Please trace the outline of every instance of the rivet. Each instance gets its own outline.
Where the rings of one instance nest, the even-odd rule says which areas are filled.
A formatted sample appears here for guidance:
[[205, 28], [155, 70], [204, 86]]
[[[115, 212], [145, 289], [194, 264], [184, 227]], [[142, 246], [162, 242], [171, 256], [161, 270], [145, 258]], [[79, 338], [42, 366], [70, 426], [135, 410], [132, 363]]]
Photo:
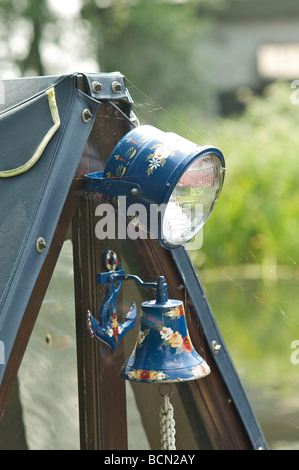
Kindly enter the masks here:
[[87, 108], [82, 111], [82, 119], [84, 123], [85, 123], [89, 122], [92, 118], [93, 117], [91, 111]]
[[92, 88], [95, 93], [99, 93], [102, 89], [102, 85], [101, 83], [97, 81], [93, 81], [92, 84]]
[[218, 354], [219, 350], [221, 349], [221, 345], [215, 340], [213, 340], [212, 343], [212, 348], [214, 353], [217, 354]]
[[112, 91], [115, 93], [120, 93], [121, 89], [122, 91], [122, 86], [120, 82], [116, 81], [113, 81], [111, 85]]
[[138, 188], [132, 188], [131, 191], [131, 195], [133, 196], [137, 196], [139, 192]]
[[42, 253], [47, 247], [47, 245], [44, 238], [43, 237], [39, 237], [36, 242], [36, 250], [40, 253]]

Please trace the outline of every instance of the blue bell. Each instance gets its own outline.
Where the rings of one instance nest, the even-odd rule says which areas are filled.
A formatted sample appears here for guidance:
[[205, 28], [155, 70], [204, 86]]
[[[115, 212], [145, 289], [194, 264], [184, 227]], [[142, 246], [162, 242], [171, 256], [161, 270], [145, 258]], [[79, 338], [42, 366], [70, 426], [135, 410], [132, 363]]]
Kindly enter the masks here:
[[142, 313], [140, 323], [139, 332], [134, 350], [128, 361], [124, 364], [120, 372], [122, 378], [132, 381], [153, 383], [154, 382], [178, 382], [192, 380], [202, 378], [210, 373], [210, 368], [203, 358], [198, 354], [192, 345], [188, 331], [184, 310], [183, 301], [167, 299], [167, 286], [165, 282], [164, 277], [160, 276], [157, 283], [157, 295], [156, 300], [147, 301], [142, 303]]
[[156, 282], [143, 282], [138, 276], [125, 273], [120, 264], [115, 253], [111, 250], [107, 250], [103, 256], [103, 262], [106, 272], [98, 273], [97, 278], [98, 284], [106, 285], [107, 293], [100, 310], [99, 321], [94, 318], [88, 310], [87, 315], [87, 326], [91, 337], [103, 342], [114, 352], [120, 340], [136, 325], [137, 309], [135, 301], [126, 315], [125, 322], [120, 325], [117, 320], [116, 305], [116, 297], [120, 291], [124, 281], [134, 280], [139, 286], [156, 289], [156, 299], [141, 303], [142, 311], [138, 337], [133, 353], [123, 366], [120, 372], [121, 377], [130, 381], [147, 382], [178, 382], [202, 378], [210, 373], [210, 368], [203, 358], [197, 353], [191, 342], [186, 322], [183, 301], [168, 299], [167, 286], [164, 276], [159, 276]]

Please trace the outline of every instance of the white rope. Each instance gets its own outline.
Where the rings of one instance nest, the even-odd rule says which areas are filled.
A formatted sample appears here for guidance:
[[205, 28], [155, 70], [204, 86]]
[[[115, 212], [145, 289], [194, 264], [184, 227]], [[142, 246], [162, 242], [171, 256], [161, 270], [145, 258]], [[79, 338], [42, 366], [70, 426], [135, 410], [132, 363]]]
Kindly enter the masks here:
[[175, 423], [174, 416], [173, 407], [169, 401], [169, 396], [164, 395], [164, 404], [160, 408], [160, 423], [161, 445], [161, 450], [176, 450], [175, 443]]

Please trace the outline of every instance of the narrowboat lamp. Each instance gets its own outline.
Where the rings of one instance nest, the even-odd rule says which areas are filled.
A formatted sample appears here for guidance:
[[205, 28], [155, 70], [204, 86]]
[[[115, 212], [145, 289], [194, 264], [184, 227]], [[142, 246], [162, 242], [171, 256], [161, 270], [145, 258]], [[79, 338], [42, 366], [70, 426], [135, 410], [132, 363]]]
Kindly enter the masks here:
[[121, 139], [112, 152], [109, 158], [104, 171], [87, 174], [85, 187], [88, 192], [97, 192], [109, 196], [109, 201], [117, 205], [117, 196], [126, 196], [126, 206], [140, 205], [144, 208], [146, 216], [142, 220], [144, 229], [163, 246], [169, 250], [186, 244], [198, 233], [211, 214], [222, 189], [225, 171], [225, 163], [223, 155], [220, 150], [212, 146], [199, 146], [188, 140], [173, 133], [164, 132], [152, 126], [142, 125], [130, 131]]

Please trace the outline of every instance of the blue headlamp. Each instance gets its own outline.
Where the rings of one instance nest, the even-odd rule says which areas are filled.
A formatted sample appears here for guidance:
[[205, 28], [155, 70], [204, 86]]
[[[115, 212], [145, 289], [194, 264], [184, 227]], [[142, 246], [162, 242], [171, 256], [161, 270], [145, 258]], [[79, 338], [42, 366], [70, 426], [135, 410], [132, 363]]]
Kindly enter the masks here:
[[104, 171], [86, 175], [86, 190], [90, 192], [97, 192], [108, 195], [111, 201], [117, 202], [115, 197], [126, 196], [126, 207], [131, 208], [128, 213], [137, 223], [163, 246], [170, 249], [183, 245], [190, 241], [202, 227], [209, 217], [220, 194], [223, 185], [225, 169], [225, 162], [222, 153], [216, 148], [212, 146], [199, 146], [173, 133], [164, 132], [154, 127], [145, 125], [133, 129], [122, 138], [111, 153]]

